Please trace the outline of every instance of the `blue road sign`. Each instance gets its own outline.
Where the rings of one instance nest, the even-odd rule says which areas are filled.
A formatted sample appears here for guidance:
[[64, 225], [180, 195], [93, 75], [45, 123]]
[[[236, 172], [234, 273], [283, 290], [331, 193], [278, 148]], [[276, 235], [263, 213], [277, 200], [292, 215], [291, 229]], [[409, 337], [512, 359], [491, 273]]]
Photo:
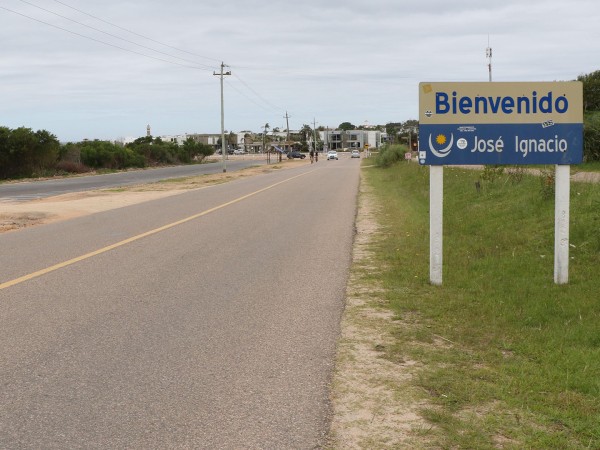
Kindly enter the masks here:
[[580, 82], [562, 82], [552, 83], [543, 82], [539, 83], [423, 83], [419, 85], [420, 93], [419, 162], [424, 165], [533, 164], [553, 164], [568, 165], [581, 163], [583, 155], [583, 123], [582, 86]]

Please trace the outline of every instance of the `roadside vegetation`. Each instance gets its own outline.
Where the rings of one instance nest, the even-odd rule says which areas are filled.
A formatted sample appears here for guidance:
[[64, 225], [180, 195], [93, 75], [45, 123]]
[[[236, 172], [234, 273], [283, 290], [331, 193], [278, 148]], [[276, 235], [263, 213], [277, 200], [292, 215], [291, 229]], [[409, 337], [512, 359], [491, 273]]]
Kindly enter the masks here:
[[[410, 391], [418, 393], [412, 404], [420, 405], [418, 414], [429, 424], [412, 430], [411, 442], [423, 444], [420, 448], [535, 449], [600, 449], [600, 185], [589, 183], [571, 183], [570, 284], [558, 286], [553, 283], [554, 203], [544, 177], [504, 172], [484, 180], [482, 171], [446, 168], [444, 172], [444, 239], [443, 286], [436, 287], [429, 284], [429, 168], [405, 161], [362, 169], [366, 182], [372, 186], [378, 201], [380, 230], [371, 246], [378, 272], [365, 272], [363, 282], [371, 281], [380, 288], [373, 295], [393, 313], [393, 343], [375, 348], [386, 360], [396, 363], [401, 371], [411, 361]], [[399, 386], [398, 397], [408, 390]]]
[[384, 168], [388, 168], [400, 161], [404, 161], [406, 153], [409, 152], [408, 148], [403, 145], [388, 145], [380, 149], [378, 153], [375, 154], [375, 164], [380, 167]]
[[214, 149], [210, 146], [188, 139], [182, 146], [151, 137], [143, 137], [125, 145], [100, 140], [86, 141], [61, 145], [55, 135], [45, 130], [34, 131], [23, 127], [15, 129], [0, 126], [0, 179], [50, 176], [89, 172], [93, 170], [116, 170], [172, 164], [187, 164], [201, 162], [205, 157], [214, 153]]

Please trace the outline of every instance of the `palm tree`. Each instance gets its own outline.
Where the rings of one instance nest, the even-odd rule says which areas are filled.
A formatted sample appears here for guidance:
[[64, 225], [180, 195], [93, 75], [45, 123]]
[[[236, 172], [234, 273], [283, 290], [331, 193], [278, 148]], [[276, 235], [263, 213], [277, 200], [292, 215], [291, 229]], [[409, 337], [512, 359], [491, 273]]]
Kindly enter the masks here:
[[308, 125], [304, 124], [300, 131], [300, 135], [302, 144], [302, 148], [305, 152], [308, 148], [308, 143], [309, 139], [312, 135], [312, 128]]
[[263, 143], [262, 148], [263, 154], [265, 151], [265, 140], [267, 132], [267, 131], [270, 127], [269, 123], [266, 123], [263, 128], [264, 128], [263, 137]]
[[245, 133], [244, 136], [244, 151], [247, 152], [248, 152], [247, 148], [248, 144], [249, 144], [253, 142], [251, 133]]

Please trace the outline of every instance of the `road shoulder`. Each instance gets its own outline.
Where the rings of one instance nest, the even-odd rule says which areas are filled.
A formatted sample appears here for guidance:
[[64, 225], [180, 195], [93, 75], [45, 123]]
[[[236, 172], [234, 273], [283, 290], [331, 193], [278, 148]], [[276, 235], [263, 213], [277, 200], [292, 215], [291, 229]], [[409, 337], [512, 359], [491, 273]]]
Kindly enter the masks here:
[[362, 178], [360, 189], [352, 267], [347, 288], [347, 302], [341, 325], [341, 336], [338, 343], [336, 365], [332, 386], [333, 417], [328, 448], [337, 449], [386, 448], [418, 448], [424, 441], [414, 441], [415, 431], [429, 426], [417, 412], [422, 406], [411, 382], [418, 364], [413, 361], [392, 362], [382, 357], [382, 350], [394, 342], [393, 331], [398, 325], [389, 309], [384, 307], [381, 297], [383, 289], [373, 283], [369, 273], [381, 271], [373, 262], [369, 247], [378, 236], [379, 226], [374, 217], [378, 207], [370, 190]]
[[191, 190], [205, 188], [212, 185], [226, 182], [239, 178], [252, 176], [271, 172], [279, 169], [296, 167], [305, 162], [295, 161], [285, 161], [278, 164], [267, 166], [254, 167], [233, 172], [182, 178], [162, 182], [65, 194], [23, 202], [2, 202], [0, 216], [0, 233], [19, 230], [28, 227], [66, 220], [86, 215], [118, 208], [179, 194]]

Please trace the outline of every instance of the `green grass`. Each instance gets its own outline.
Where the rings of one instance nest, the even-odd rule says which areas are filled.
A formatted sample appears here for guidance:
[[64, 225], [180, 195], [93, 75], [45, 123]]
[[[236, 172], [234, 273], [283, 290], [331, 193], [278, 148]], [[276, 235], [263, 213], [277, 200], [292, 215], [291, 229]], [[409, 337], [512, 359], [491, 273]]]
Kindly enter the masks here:
[[443, 286], [435, 287], [429, 284], [429, 168], [401, 162], [389, 169], [365, 168], [366, 181], [374, 187], [383, 208], [379, 218], [384, 230], [374, 244], [388, 305], [400, 320], [396, 332], [396, 345], [385, 350], [391, 360], [413, 359], [424, 364], [415, 382], [432, 407], [424, 407], [422, 413], [434, 426], [431, 431], [441, 448], [514, 448], [553, 449], [600, 448], [600, 185], [571, 183], [570, 278], [568, 285], [558, 286], [553, 283], [554, 201], [545, 199], [540, 178], [526, 174], [519, 183], [504, 174], [493, 182], [483, 182], [479, 193], [474, 186], [480, 175], [477, 171], [446, 168], [444, 172], [444, 255]]
[[187, 177], [182, 177], [170, 178], [159, 180], [155, 183], [161, 184], [180, 183], [184, 183], [196, 177], [189, 177], [185, 176]]
[[596, 172], [600, 171], [600, 161], [593, 161], [591, 162], [587, 162], [580, 165], [574, 166], [572, 166], [572, 169], [579, 171], [592, 171]]

